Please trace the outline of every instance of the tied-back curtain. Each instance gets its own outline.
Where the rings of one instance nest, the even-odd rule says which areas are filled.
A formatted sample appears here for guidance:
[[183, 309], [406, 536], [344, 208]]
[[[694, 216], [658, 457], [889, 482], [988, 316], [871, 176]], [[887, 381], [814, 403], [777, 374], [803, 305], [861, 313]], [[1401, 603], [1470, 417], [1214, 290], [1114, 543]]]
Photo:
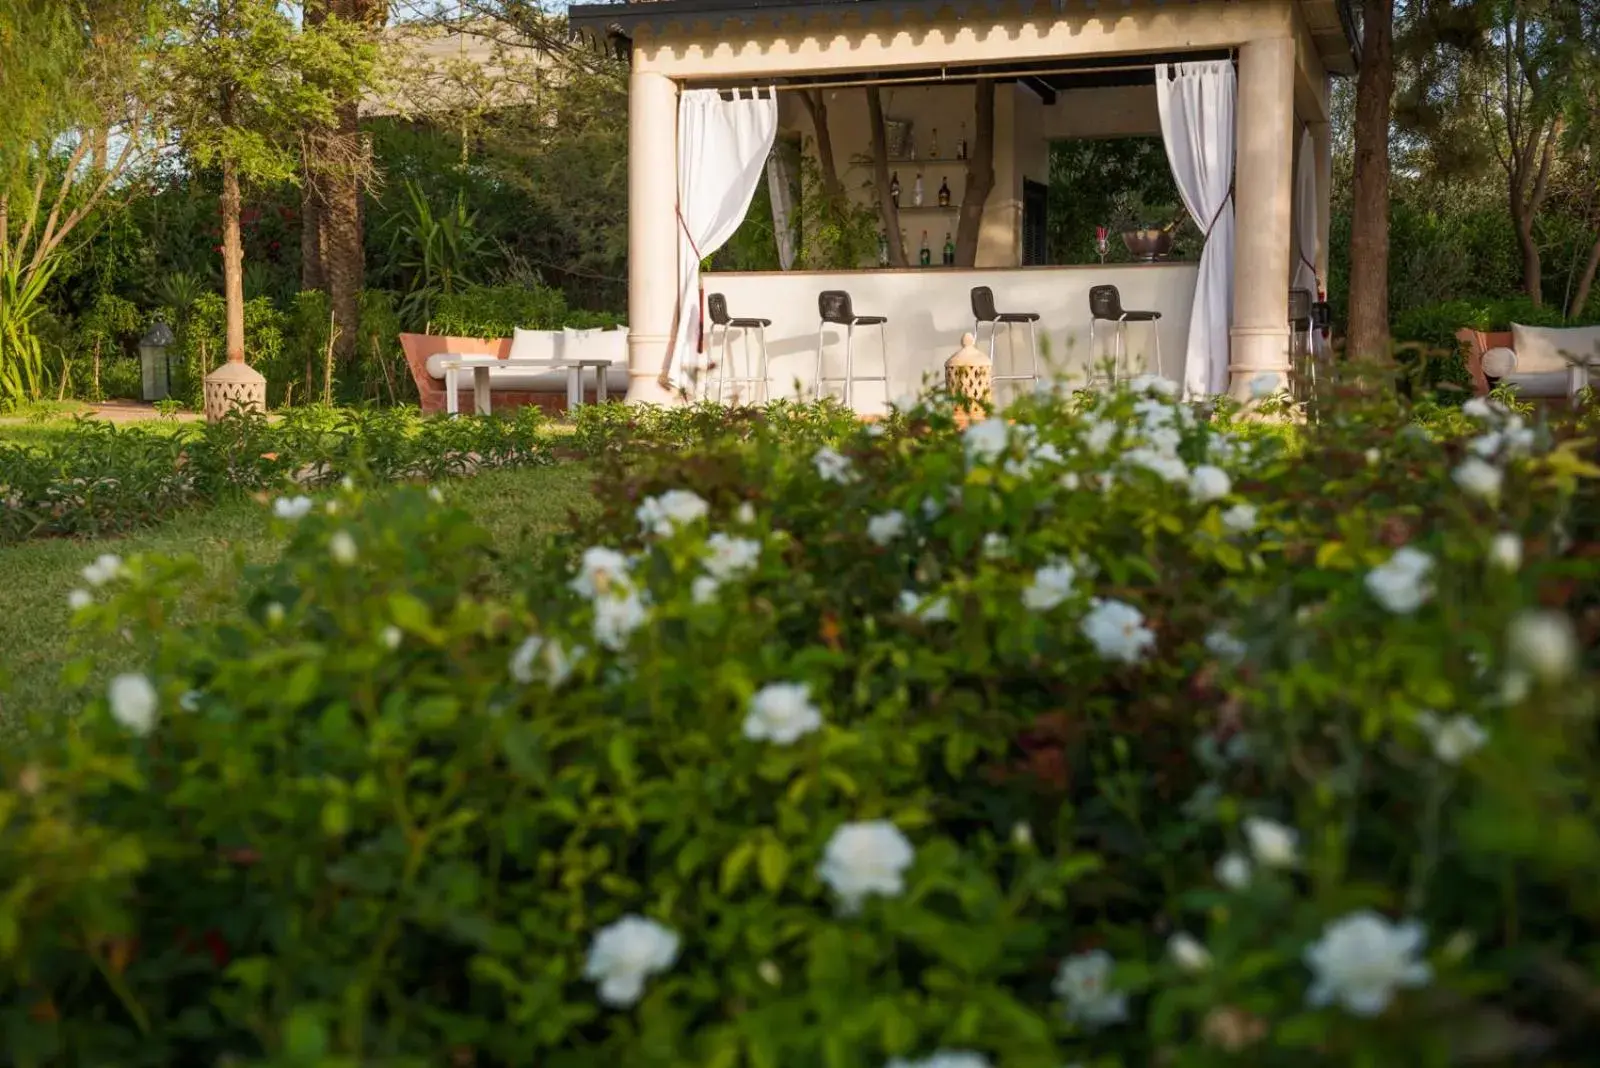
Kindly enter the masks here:
[[1168, 65], [1158, 71], [1156, 80], [1158, 103], [1165, 147], [1184, 206], [1206, 236], [1199, 267], [1184, 367], [1184, 393], [1193, 399], [1227, 391], [1234, 263], [1234, 215], [1231, 192], [1235, 159], [1236, 75], [1231, 61], [1221, 61]]
[[[1301, 132], [1296, 178], [1294, 212], [1297, 254], [1291, 287], [1309, 290], [1314, 301], [1320, 297], [1320, 281], [1315, 267], [1320, 254], [1320, 235], [1316, 167], [1315, 141], [1307, 128]], [[1320, 330], [1312, 330], [1313, 348], [1320, 356], [1327, 344]]]
[[780, 269], [786, 271], [793, 269], [797, 251], [794, 209], [794, 169], [788, 145], [776, 144], [768, 158], [766, 171], [776, 244]]
[[679, 300], [670, 355], [669, 382], [679, 390], [687, 386], [686, 366], [700, 367], [704, 362], [700, 347], [703, 307], [700, 284], [700, 264], [729, 240], [746, 215], [772, 149], [778, 123], [777, 102], [771, 90], [764, 97], [754, 90], [724, 100], [718, 90], [691, 90], [681, 93], [678, 124], [678, 192]]

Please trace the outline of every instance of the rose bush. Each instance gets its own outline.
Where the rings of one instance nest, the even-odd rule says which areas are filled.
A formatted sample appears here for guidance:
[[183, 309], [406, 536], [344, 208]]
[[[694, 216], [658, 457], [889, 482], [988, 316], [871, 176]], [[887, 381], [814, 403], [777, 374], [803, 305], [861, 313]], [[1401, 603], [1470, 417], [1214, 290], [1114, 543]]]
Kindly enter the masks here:
[[[94, 560], [77, 603], [81, 625], [143, 646], [147, 666], [74, 721], [41, 716], [0, 760], [0, 1036], [15, 1063], [469, 1064], [1041, 1068], [1081, 1065], [1580, 1063], [1596, 1023], [1600, 765], [1594, 753], [1597, 477], [1592, 442], [1486, 403], [1467, 406], [1465, 435], [1417, 430], [1394, 402], [1345, 398], [1300, 433], [1235, 433], [1147, 379], [1106, 398], [1033, 399], [961, 431], [939, 400], [865, 427], [742, 414], [645, 417], [694, 432], [607, 462], [606, 507], [508, 602], [483, 592], [500, 559], [445, 495], [355, 488], [275, 505], [287, 541], [280, 560], [248, 572], [222, 622], [176, 627], [165, 606], [198, 569], [187, 560]], [[1495, 491], [1468, 493], [1455, 475], [1469, 459], [1494, 466]]]

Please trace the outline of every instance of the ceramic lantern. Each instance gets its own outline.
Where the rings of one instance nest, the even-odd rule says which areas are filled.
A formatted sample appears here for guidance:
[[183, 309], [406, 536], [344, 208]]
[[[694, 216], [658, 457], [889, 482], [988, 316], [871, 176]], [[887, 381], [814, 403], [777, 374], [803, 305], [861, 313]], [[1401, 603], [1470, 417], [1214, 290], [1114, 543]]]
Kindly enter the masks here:
[[983, 407], [992, 401], [992, 362], [986, 354], [975, 347], [975, 336], [970, 332], [962, 335], [962, 348], [945, 361], [945, 383], [947, 391], [957, 400], [956, 421], [963, 428], [975, 417], [983, 418]]

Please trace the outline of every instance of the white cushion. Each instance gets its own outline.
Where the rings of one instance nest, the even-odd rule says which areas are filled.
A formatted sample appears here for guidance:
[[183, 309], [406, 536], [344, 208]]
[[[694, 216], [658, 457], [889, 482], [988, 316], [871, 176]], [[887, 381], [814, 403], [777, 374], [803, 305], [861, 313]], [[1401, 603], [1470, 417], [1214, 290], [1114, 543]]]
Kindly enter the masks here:
[[559, 355], [559, 342], [562, 337], [561, 331], [540, 331], [515, 328], [511, 346], [508, 354], [511, 359], [553, 359]]
[[563, 328], [559, 356], [568, 359], [597, 359], [605, 357], [596, 354], [603, 331], [597, 328], [589, 329]]
[[1502, 347], [1495, 347], [1484, 352], [1481, 363], [1483, 371], [1486, 377], [1498, 379], [1503, 378], [1515, 372], [1516, 364], [1516, 355], [1513, 349]]
[[1516, 375], [1566, 374], [1575, 363], [1600, 364], [1600, 326], [1572, 328], [1544, 328], [1513, 324], [1513, 347], [1516, 353]]
[[[565, 369], [540, 370], [536, 369], [512, 369], [495, 367], [490, 369], [490, 390], [516, 390], [565, 394], [567, 386], [567, 373]], [[607, 370], [608, 389], [616, 394], [626, 390], [628, 383], [625, 360], [614, 362]], [[426, 369], [433, 379], [442, 381], [445, 377], [444, 362], [455, 357], [450, 354], [435, 354], [427, 358]], [[473, 384], [473, 371], [464, 367], [460, 373], [460, 392], [470, 394]], [[594, 371], [588, 368], [582, 376], [586, 393], [594, 388]]]

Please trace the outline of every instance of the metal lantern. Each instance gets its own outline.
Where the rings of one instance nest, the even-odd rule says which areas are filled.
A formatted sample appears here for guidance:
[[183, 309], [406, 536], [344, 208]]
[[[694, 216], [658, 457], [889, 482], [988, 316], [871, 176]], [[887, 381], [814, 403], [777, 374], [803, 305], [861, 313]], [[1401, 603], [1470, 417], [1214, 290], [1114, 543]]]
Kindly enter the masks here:
[[974, 416], [982, 417], [982, 407], [992, 401], [992, 362], [986, 354], [975, 347], [975, 336], [969, 332], [962, 335], [962, 348], [945, 361], [945, 382], [947, 391], [958, 401], [955, 416], [958, 426], [966, 427]]
[[170, 392], [170, 366], [167, 348], [174, 342], [174, 336], [168, 325], [158, 319], [139, 342], [142, 382], [141, 396], [146, 402], [166, 399]]

